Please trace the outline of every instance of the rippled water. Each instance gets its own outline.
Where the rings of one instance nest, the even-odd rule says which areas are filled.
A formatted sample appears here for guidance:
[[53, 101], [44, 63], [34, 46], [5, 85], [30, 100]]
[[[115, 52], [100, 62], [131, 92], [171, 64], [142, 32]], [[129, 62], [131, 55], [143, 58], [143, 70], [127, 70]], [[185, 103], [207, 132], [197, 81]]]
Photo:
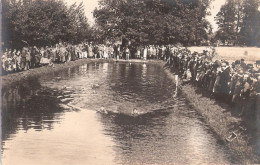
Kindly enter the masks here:
[[[43, 76], [39, 78], [33, 78], [26, 83], [21, 83], [11, 89], [3, 89], [2, 94], [2, 162], [5, 165], [27, 164], [25, 165], [70, 164], [219, 164], [230, 163], [234, 160], [197, 113], [187, 102], [181, 93], [174, 97], [175, 87], [171, 80], [166, 76], [162, 67], [154, 64], [102, 63], [91, 63], [82, 66]], [[132, 117], [131, 113], [135, 107], [140, 114]], [[107, 113], [97, 112], [102, 106], [106, 109]]]

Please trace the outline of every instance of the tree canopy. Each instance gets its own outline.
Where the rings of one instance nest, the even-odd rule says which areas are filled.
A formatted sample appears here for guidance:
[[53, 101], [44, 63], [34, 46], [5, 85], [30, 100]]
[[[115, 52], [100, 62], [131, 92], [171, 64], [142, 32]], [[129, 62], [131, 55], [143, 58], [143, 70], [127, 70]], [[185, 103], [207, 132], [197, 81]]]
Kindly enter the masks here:
[[218, 25], [218, 30], [216, 34], [216, 39], [221, 40], [223, 44], [227, 43], [235, 45], [256, 46], [260, 46], [260, 13], [259, 9], [260, 1], [258, 0], [227, 0], [227, 2], [222, 6], [220, 10], [216, 16], [216, 20]]
[[113, 40], [121, 38], [135, 45], [142, 45], [153, 44], [157, 45], [168, 44], [175, 44], [179, 43], [185, 45], [198, 45], [202, 42], [208, 39], [208, 33], [211, 28], [209, 22], [205, 19], [210, 2], [210, 0], [101, 0], [99, 8], [94, 11], [94, 17], [96, 18], [96, 22], [102, 36], [102, 40]]
[[51, 45], [59, 42], [60, 41], [64, 41], [73, 43], [77, 43], [82, 41], [89, 36], [89, 25], [83, 9], [83, 3], [78, 4], [80, 5], [74, 4], [68, 7], [66, 5], [63, 1], [59, 0], [54, 1], [50, 0], [36, 0], [34, 1], [30, 0], [24, 1], [8, 0], [4, 0], [3, 3], [2, 28], [3, 40], [6, 46], [11, 47], [21, 47], [25, 45], [31, 45], [42, 46]]

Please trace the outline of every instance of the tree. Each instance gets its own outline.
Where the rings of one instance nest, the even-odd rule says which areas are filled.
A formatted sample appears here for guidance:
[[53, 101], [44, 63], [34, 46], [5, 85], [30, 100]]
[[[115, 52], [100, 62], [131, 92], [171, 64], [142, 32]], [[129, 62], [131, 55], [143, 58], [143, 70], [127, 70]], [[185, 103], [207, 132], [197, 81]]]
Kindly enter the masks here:
[[221, 6], [220, 10], [217, 14], [215, 18], [217, 22], [218, 26], [218, 30], [216, 34], [216, 39], [221, 40], [221, 41], [224, 45], [226, 42], [234, 44], [236, 43], [237, 36], [238, 32], [237, 33], [238, 28], [236, 24], [237, 18], [237, 11], [236, 4], [235, 0], [228, 0], [225, 5]]
[[205, 18], [207, 14], [207, 9], [209, 6], [210, 0], [171, 0], [173, 1], [165, 0], [126, 0], [122, 1], [118, 0], [102, 0], [100, 3], [100, 7], [94, 11], [94, 16], [96, 20], [97, 27], [104, 33], [104, 39], [110, 40], [123, 38], [123, 40], [129, 41], [135, 45], [144, 45], [153, 44], [157, 45], [168, 44], [175, 44], [180, 43], [184, 45], [193, 45], [200, 44], [202, 41], [207, 39], [207, 32], [210, 27]]
[[245, 0], [243, 3], [243, 21], [241, 24], [241, 29], [240, 33], [241, 39], [240, 37], [240, 42], [242, 45], [255, 46], [260, 46], [260, 15], [259, 6], [260, 2], [257, 0]]
[[77, 43], [83, 41], [88, 35], [89, 26], [83, 10], [83, 4], [81, 3], [78, 5], [74, 4], [68, 8], [63, 1], [59, 0], [54, 1], [50, 0], [38, 0], [16, 1], [14, 0], [10, 1], [6, 0], [3, 3], [3, 11], [4, 11], [2, 27], [4, 31], [2, 36], [5, 43], [8, 47], [20, 48], [26, 45], [32, 45], [41, 46], [52, 45], [59, 42], [60, 40], [73, 43]]
[[84, 10], [83, 2], [82, 1], [79, 5], [75, 5], [77, 4], [75, 3], [69, 7], [68, 12], [69, 20], [69, 24], [67, 24], [66, 28], [70, 30], [69, 34], [72, 34], [67, 36], [66, 40], [70, 40], [74, 43], [77, 43], [82, 41], [89, 37], [90, 28], [85, 15]]
[[218, 30], [216, 34], [215, 38], [222, 41], [222, 44], [226, 42], [231, 43], [235, 45], [258, 46], [260, 45], [260, 32], [259, 34], [260, 26], [260, 17], [259, 4], [260, 2], [257, 0], [228, 0], [221, 8], [216, 17], [217, 22], [218, 26]]

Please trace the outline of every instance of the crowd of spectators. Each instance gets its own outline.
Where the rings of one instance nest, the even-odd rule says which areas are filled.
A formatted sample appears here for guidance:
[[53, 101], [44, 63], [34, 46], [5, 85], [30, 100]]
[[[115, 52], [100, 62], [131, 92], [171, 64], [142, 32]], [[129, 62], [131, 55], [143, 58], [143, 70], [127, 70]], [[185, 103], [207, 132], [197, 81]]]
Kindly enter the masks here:
[[60, 43], [53, 47], [37, 48], [36, 46], [32, 47], [25, 47], [21, 50], [12, 50], [8, 49], [4, 52], [2, 52], [2, 74], [6, 74], [26, 70], [44, 65], [48, 65], [54, 67], [54, 63], [64, 63], [78, 59], [91, 58], [102, 58], [107, 59], [111, 58], [128, 60], [133, 58], [146, 60], [147, 59], [157, 59], [166, 60], [168, 64], [176, 70], [184, 80], [183, 82], [186, 83], [190, 82], [195, 84], [214, 96], [214, 97], [222, 99], [233, 105], [239, 105], [241, 108], [241, 115], [243, 114], [245, 109], [252, 109], [255, 105], [257, 95], [259, 95], [260, 91], [259, 85], [260, 81], [260, 75], [258, 67], [255, 67], [251, 64], [246, 64], [243, 59], [234, 61], [232, 64], [224, 60], [217, 60], [213, 61], [213, 56], [206, 50], [202, 53], [192, 52], [186, 48], [179, 48], [171, 46], [156, 46], [130, 47], [127, 46], [123, 48], [119, 45], [106, 45], [100, 44], [94, 45], [91, 43], [85, 43], [74, 45], [64, 43]]
[[35, 46], [31, 47], [24, 47], [20, 50], [12, 49], [6, 49], [2, 54], [1, 60], [2, 68], [2, 74], [6, 74], [16, 72], [27, 70], [45, 65], [48, 65], [54, 67], [54, 63], [64, 63], [80, 59], [89, 58], [109, 58], [113, 57], [114, 49], [111, 45], [107, 46], [103, 45], [92, 45], [92, 43], [85, 43], [74, 45], [64, 43], [60, 43], [52, 47], [47, 47], [49, 46], [39, 48]]
[[100, 58], [107, 59], [112, 58], [129, 60], [130, 59], [162, 59], [166, 51], [166, 47], [162, 46], [154, 46], [132, 47], [128, 46], [124, 47], [118, 44], [110, 44], [106, 45], [102, 44], [94, 44], [90, 43], [82, 43], [77, 45], [73, 45], [64, 43], [59, 43], [52, 47], [35, 47], [37, 46], [29, 47], [24, 47], [20, 50], [14, 49], [7, 49], [2, 52], [1, 62], [2, 66], [2, 75], [27, 70], [38, 67], [42, 66], [47, 65], [54, 67], [54, 63], [64, 63], [75, 60], [79, 59], [90, 58]]
[[200, 53], [195, 52], [191, 53], [188, 49], [174, 49], [168, 56], [167, 61], [169, 65], [177, 70], [184, 80], [184, 83], [193, 83], [197, 86], [206, 91], [213, 96], [218, 99], [220, 99], [235, 106], [239, 109], [240, 113], [239, 115], [250, 114], [254, 113], [257, 95], [260, 95], [260, 75], [259, 68], [255, 67], [251, 64], [246, 64], [244, 59], [234, 61], [233, 63], [229, 63], [228, 61], [224, 60], [217, 60], [213, 61], [212, 57], [208, 56], [208, 52]]

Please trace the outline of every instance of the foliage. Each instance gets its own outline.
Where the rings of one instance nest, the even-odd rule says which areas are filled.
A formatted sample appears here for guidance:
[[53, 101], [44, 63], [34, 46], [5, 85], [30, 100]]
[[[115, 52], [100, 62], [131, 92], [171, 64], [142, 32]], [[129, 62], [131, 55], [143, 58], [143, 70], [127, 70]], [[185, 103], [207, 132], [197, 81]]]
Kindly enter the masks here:
[[68, 8], [63, 1], [59, 0], [55, 1], [49, 0], [37, 0], [33, 1], [29, 0], [25, 1], [17, 1], [3, 0], [3, 22], [2, 26], [3, 32], [3, 37], [5, 44], [9, 47], [21, 47], [27, 45], [25, 44], [32, 45], [43, 46], [50, 45], [54, 44], [60, 41], [65, 41], [75, 43], [83, 41], [88, 35], [89, 26], [87, 22], [87, 18], [85, 16], [82, 3], [78, 5], [74, 4]]
[[258, 46], [260, 46], [260, 11], [258, 10], [259, 6], [259, 1], [257, 0], [227, 0], [226, 4], [223, 5], [218, 13], [216, 17], [217, 23], [219, 26], [216, 36], [215, 36], [217, 40], [221, 40], [224, 44], [227, 42], [235, 45]]
[[258, 10], [260, 6], [260, 1], [258, 0], [245, 0], [243, 4], [243, 11], [244, 15], [243, 17], [243, 21], [241, 24], [240, 38], [240, 42], [242, 45], [255, 46], [260, 46], [260, 11]]
[[207, 9], [209, 6], [210, 0], [158, 0], [126, 0], [122, 1], [118, 0], [100, 0], [100, 7], [94, 11], [94, 15], [98, 27], [103, 33], [103, 40], [108, 40], [121, 39], [127, 43], [130, 41], [133, 45], [150, 44], [162, 45], [163, 44], [175, 44], [180, 43], [186, 46], [189, 45], [199, 45], [202, 40], [207, 40], [207, 33], [210, 28], [209, 24], [204, 17], [208, 14]]
[[216, 36], [216, 38], [220, 40], [225, 44], [226, 42], [231, 43], [235, 43], [235, 41], [237, 38], [236, 25], [235, 23], [237, 19], [236, 13], [237, 13], [235, 5], [236, 5], [234, 0], [228, 0], [226, 4], [221, 7], [219, 12], [217, 14], [216, 18], [219, 30], [218, 28], [218, 30]]

